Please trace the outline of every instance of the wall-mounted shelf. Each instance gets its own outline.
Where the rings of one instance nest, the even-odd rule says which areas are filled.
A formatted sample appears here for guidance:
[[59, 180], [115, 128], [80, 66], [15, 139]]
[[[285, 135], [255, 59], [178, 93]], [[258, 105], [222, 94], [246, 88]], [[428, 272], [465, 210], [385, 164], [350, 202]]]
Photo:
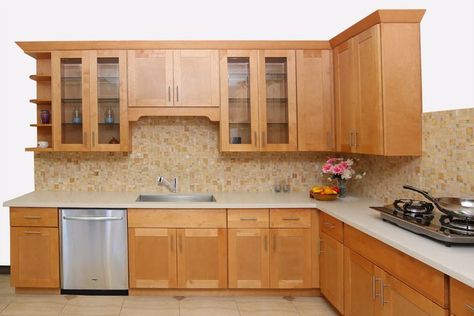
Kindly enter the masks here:
[[49, 99], [31, 99], [30, 102], [38, 105], [46, 105], [51, 104], [51, 100]]
[[52, 127], [52, 124], [30, 124], [31, 127]]
[[46, 148], [33, 147], [32, 147], [25, 148], [25, 151], [30, 152], [52, 152], [53, 150], [54, 149], [50, 147]]
[[30, 75], [29, 79], [39, 82], [46, 82], [51, 81], [51, 76], [49, 75]]

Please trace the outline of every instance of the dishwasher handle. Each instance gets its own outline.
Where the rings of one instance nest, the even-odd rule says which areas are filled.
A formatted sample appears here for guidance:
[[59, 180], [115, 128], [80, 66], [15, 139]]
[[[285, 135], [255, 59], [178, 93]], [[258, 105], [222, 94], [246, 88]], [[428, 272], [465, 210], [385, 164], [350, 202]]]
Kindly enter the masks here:
[[63, 219], [66, 220], [70, 220], [89, 221], [101, 221], [118, 220], [122, 220], [125, 218], [122, 216], [63, 216]]

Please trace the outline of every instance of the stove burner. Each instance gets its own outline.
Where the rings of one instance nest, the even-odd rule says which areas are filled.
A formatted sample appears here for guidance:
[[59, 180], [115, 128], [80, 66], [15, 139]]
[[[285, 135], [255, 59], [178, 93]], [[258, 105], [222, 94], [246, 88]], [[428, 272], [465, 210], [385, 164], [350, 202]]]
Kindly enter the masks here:
[[443, 230], [448, 230], [454, 233], [472, 236], [474, 236], [474, 221], [472, 220], [465, 219], [461, 218], [453, 218], [452, 216], [444, 215], [440, 217], [440, 223], [442, 227]]
[[431, 214], [434, 208], [432, 203], [427, 202], [418, 200], [406, 199], [399, 199], [394, 201], [393, 205], [395, 209], [404, 213], [404, 215], [409, 215], [415, 217], [419, 215], [424, 215]]

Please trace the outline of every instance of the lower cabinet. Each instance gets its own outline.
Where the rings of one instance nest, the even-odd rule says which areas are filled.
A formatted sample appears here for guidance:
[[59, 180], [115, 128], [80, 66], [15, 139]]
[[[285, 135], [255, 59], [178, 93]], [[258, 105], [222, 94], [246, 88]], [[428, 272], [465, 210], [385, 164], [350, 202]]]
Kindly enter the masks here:
[[57, 227], [11, 227], [11, 286], [19, 288], [60, 288], [59, 271], [59, 232]]
[[395, 316], [399, 315], [408, 316], [419, 316], [423, 315], [427, 316], [446, 315], [446, 310], [442, 308], [421, 294], [350, 249], [345, 246], [344, 253], [344, 295], [345, 299], [344, 306], [345, 315], [355, 316], [386, 315]]
[[342, 314], [344, 314], [344, 294], [343, 290], [344, 286], [343, 281], [343, 252], [344, 254], [343, 244], [325, 233], [321, 232], [320, 235], [320, 279], [321, 291], [325, 298]]
[[456, 316], [470, 316], [474, 315], [474, 288], [460, 282], [450, 277], [450, 293], [451, 311], [451, 315]]
[[227, 230], [222, 228], [206, 228], [204, 229], [193, 228], [189, 229], [177, 229], [178, 263], [178, 288], [227, 288]]
[[270, 288], [311, 288], [312, 282], [311, 240], [311, 229], [282, 228], [270, 229]]
[[269, 271], [270, 267], [269, 258], [269, 228], [242, 228], [238, 229], [228, 229], [228, 243], [229, 247], [228, 252], [229, 284], [229, 288], [269, 288], [270, 284], [269, 277]]
[[128, 234], [129, 238], [129, 284], [130, 288], [177, 288], [177, 266], [176, 243], [176, 229], [156, 228], [129, 228]]

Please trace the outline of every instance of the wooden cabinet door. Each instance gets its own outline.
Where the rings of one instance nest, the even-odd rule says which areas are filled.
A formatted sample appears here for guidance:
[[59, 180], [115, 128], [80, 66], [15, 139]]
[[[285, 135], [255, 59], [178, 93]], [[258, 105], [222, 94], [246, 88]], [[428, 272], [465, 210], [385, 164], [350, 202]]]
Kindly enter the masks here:
[[375, 305], [377, 315], [390, 316], [397, 316], [401, 315], [406, 316], [447, 316], [447, 311], [407, 285], [381, 269], [375, 266], [375, 274], [377, 278], [381, 280], [379, 302]]
[[382, 101], [382, 80], [381, 57], [380, 25], [375, 25], [357, 36], [354, 40], [356, 60], [356, 76], [357, 94], [356, 125], [353, 143], [354, 151], [358, 153], [369, 154], [383, 154], [384, 150], [383, 145], [383, 124]]
[[218, 228], [197, 229], [192, 228], [188, 229], [177, 229], [178, 243], [178, 288], [227, 288], [227, 242], [226, 229]]
[[261, 50], [259, 53], [259, 74], [258, 78], [259, 86], [259, 113], [260, 147], [261, 151], [297, 151], [297, 117], [296, 94], [296, 71], [295, 50]]
[[342, 314], [344, 313], [343, 286], [343, 245], [339, 242], [321, 231], [320, 236], [320, 277], [321, 291], [325, 298]]
[[217, 50], [176, 50], [173, 52], [174, 68], [174, 104], [182, 106], [219, 106], [220, 101], [219, 82], [219, 54]]
[[19, 288], [25, 287], [44, 288], [60, 288], [59, 275], [59, 233], [58, 228], [32, 227], [11, 227], [11, 286]]
[[90, 151], [91, 146], [90, 117], [90, 60], [89, 51], [56, 51], [52, 53], [52, 112], [54, 150], [61, 151]]
[[368, 316], [375, 315], [375, 306], [376, 300], [380, 295], [380, 280], [375, 277], [374, 270], [374, 264], [346, 247], [344, 249], [344, 314], [348, 316]]
[[269, 288], [269, 229], [258, 229], [244, 228], [242, 229], [228, 229], [229, 259], [229, 288]]
[[253, 50], [229, 50], [220, 52], [220, 63], [221, 97], [220, 144], [221, 151], [259, 151], [258, 134], [258, 90], [257, 51]]
[[474, 315], [474, 288], [460, 282], [450, 277], [450, 300], [451, 304], [450, 307], [452, 315], [457, 316], [470, 316]]
[[354, 46], [354, 37], [334, 48], [334, 68], [335, 96], [336, 132], [336, 138], [337, 150], [343, 152], [350, 152], [353, 150], [356, 120], [357, 94], [355, 80], [356, 78], [354, 68], [355, 59]]
[[173, 105], [173, 52], [170, 50], [130, 50], [128, 53], [128, 87], [129, 107], [168, 106]]
[[330, 151], [335, 149], [334, 114], [332, 65], [332, 52], [329, 50], [298, 50], [296, 53], [297, 71], [297, 88], [298, 128], [298, 151]]
[[129, 228], [128, 234], [129, 238], [129, 274], [130, 288], [177, 288], [177, 280], [176, 229], [156, 228]]
[[311, 249], [311, 229], [270, 229], [270, 288], [311, 288], [312, 280]]
[[114, 51], [100, 50], [90, 52], [90, 103], [92, 151], [129, 151], [129, 126], [127, 116], [127, 70], [126, 65], [127, 59], [127, 55], [126, 51]]

